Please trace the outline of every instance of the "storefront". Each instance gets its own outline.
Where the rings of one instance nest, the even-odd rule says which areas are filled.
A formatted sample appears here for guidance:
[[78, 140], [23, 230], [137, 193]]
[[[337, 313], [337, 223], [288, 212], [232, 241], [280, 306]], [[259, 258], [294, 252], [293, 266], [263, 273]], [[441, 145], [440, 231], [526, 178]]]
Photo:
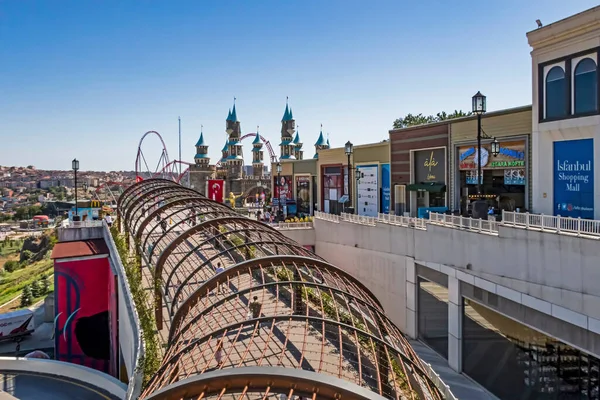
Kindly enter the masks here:
[[577, 218], [594, 219], [594, 140], [589, 138], [575, 140], [557, 141], [553, 142], [554, 172], [553, 192], [554, 200], [554, 215]]
[[503, 210], [512, 211], [525, 211], [528, 199], [527, 142], [526, 138], [514, 139], [506, 138], [500, 141], [500, 153], [495, 157], [491, 152], [491, 145], [488, 141], [481, 146], [481, 164], [482, 176], [478, 176], [477, 162], [479, 158], [476, 143], [459, 146], [456, 150], [457, 169], [458, 173], [457, 182], [460, 190], [456, 193], [460, 195], [459, 201], [461, 213], [465, 214], [470, 211], [470, 203], [477, 198], [477, 184], [479, 179], [484, 197], [493, 208], [499, 213]]
[[299, 215], [311, 215], [311, 175], [295, 175], [296, 200], [297, 206], [297, 211]]
[[344, 188], [345, 184], [344, 173], [344, 167], [340, 165], [321, 166], [321, 190], [323, 210], [326, 213], [338, 214], [342, 212], [344, 205], [339, 203], [340, 198], [345, 194]]
[[406, 187], [410, 193], [410, 205], [411, 215], [417, 216], [419, 209], [433, 209], [437, 211], [445, 211], [447, 208], [447, 195], [446, 191], [447, 169], [447, 149], [445, 146], [436, 148], [415, 150], [411, 150], [411, 163], [412, 167], [411, 176], [412, 183]]

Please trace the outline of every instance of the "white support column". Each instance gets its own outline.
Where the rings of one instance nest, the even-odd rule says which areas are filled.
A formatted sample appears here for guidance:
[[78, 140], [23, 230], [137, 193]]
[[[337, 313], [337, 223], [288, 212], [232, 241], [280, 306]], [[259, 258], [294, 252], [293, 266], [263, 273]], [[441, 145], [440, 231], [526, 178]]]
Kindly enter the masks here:
[[460, 373], [462, 369], [462, 297], [460, 291], [460, 281], [456, 278], [448, 275], [448, 293], [449, 297], [448, 308], [448, 331], [448, 362], [450, 367], [455, 371]]
[[406, 317], [404, 334], [413, 339], [417, 339], [417, 287], [416, 270], [414, 260], [414, 258], [406, 257]]

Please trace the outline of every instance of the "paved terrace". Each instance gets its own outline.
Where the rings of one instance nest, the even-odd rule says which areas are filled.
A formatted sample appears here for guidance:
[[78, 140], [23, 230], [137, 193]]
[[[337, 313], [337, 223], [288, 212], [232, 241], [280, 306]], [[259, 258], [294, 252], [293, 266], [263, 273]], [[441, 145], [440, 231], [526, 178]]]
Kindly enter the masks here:
[[[148, 266], [147, 283], [155, 291], [157, 324], [166, 347], [162, 365], [142, 395], [145, 399], [216, 398], [268, 398], [278, 394], [313, 398], [332, 398], [340, 396], [355, 399], [442, 399], [451, 396], [441, 382], [434, 382], [423, 364], [401, 332], [386, 316], [380, 303], [362, 283], [267, 225], [241, 216], [231, 209], [167, 180], [153, 179], [138, 183], [125, 191], [119, 200], [120, 222]], [[252, 316], [249, 306], [255, 296], [261, 305], [260, 312]]]

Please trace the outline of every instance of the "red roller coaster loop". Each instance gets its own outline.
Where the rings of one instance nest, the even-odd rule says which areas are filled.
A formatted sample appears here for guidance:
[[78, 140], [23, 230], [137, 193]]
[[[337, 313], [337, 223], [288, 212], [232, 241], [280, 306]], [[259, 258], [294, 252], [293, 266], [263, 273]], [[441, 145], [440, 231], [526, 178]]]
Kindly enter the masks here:
[[[145, 179], [152, 178], [156, 174], [160, 172], [167, 173], [167, 167], [168, 165], [174, 168], [174, 165], [170, 163], [166, 146], [163, 139], [159, 133], [155, 131], [147, 131], [141, 138], [138, 146], [135, 164], [135, 170], [137, 178]], [[150, 134], [156, 135], [159, 139], [162, 145], [162, 152], [157, 163], [156, 168], [152, 169], [147, 164], [142, 148], [143, 141]], [[173, 170], [169, 171], [171, 175], [177, 172]]]

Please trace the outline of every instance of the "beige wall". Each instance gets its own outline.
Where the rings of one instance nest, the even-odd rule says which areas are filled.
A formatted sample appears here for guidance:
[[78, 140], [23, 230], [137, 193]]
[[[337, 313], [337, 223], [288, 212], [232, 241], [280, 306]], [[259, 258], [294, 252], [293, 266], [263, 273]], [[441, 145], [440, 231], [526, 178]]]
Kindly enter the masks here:
[[354, 164], [365, 163], [388, 163], [390, 158], [390, 152], [389, 141], [379, 143], [355, 146], [354, 149]]

